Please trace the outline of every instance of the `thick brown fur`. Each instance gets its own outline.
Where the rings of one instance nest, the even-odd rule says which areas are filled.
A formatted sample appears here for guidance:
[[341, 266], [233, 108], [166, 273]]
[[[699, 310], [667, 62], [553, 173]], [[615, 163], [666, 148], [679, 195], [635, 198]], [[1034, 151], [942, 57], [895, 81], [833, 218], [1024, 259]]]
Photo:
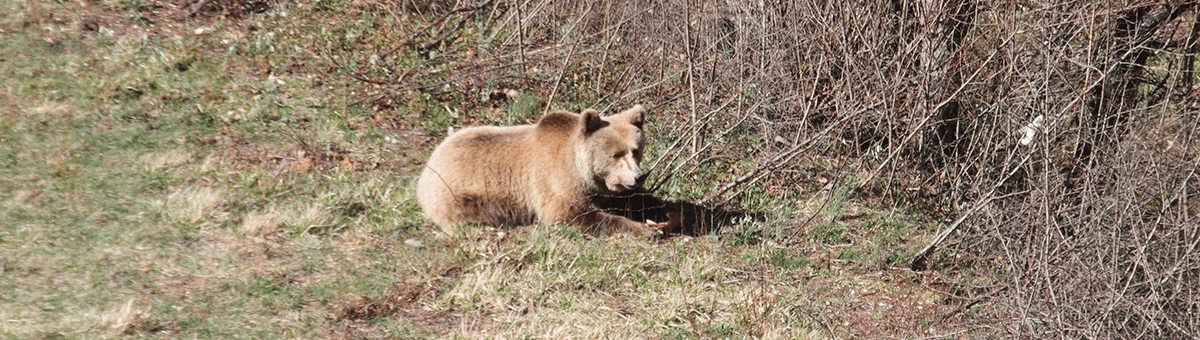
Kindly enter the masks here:
[[581, 114], [554, 112], [541, 118], [536, 124], [505, 127], [472, 127], [453, 133], [435, 149], [418, 181], [418, 202], [428, 218], [445, 229], [464, 223], [479, 223], [496, 227], [526, 225], [536, 223], [569, 223], [580, 226], [586, 233], [603, 235], [619, 232], [642, 236], [659, 233], [655, 227], [597, 209], [589, 199], [595, 195], [620, 193], [635, 188], [645, 141], [642, 125], [646, 111], [640, 104], [618, 114], [604, 118], [590, 108]]

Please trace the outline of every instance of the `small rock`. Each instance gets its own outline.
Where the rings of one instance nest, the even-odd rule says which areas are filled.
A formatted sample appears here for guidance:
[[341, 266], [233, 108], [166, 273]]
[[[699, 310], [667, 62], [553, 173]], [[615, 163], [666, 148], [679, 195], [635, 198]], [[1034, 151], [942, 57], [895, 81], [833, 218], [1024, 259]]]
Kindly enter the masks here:
[[424, 247], [424, 244], [420, 241], [416, 239], [407, 239], [403, 242], [407, 245], [416, 248], [420, 248]]
[[705, 235], [704, 237], [707, 241], [712, 242], [719, 242], [719, 238], [717, 235], [713, 235], [711, 234], [709, 235]]

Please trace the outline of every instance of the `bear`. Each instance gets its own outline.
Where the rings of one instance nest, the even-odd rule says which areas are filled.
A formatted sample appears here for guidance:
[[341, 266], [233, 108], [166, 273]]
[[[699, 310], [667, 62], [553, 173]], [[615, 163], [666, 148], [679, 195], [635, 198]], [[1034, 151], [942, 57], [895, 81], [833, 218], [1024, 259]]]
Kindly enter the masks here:
[[583, 232], [593, 235], [624, 233], [639, 237], [658, 235], [673, 222], [636, 221], [598, 209], [589, 200], [596, 195], [609, 195], [629, 191], [639, 185], [640, 166], [646, 142], [643, 127], [647, 110], [641, 105], [637, 105], [618, 114], [602, 118], [596, 110], [588, 109], [579, 114], [562, 111], [550, 112], [531, 125], [469, 127], [452, 133], [433, 150], [418, 180], [417, 199], [426, 216], [450, 234], [454, 225], [476, 223], [496, 227], [511, 227], [542, 223], [567, 223], [580, 227]]

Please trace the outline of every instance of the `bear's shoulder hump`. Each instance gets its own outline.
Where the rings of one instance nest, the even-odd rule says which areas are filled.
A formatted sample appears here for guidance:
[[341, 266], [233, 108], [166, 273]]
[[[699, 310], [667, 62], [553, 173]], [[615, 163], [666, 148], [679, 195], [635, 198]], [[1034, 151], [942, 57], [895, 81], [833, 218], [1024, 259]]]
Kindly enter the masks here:
[[579, 117], [578, 115], [563, 111], [555, 111], [544, 116], [536, 123], [537, 130], [547, 132], [564, 132], [569, 133], [575, 128], [579, 121]]

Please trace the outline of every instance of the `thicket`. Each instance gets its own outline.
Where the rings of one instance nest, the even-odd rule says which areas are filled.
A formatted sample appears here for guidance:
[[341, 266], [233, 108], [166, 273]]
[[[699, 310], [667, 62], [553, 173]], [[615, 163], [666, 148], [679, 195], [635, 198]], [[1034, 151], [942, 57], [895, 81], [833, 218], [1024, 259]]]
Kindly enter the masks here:
[[[1187, 1], [688, 1], [578, 1], [525, 0], [392, 2], [312, 0], [313, 6], [356, 5], [379, 29], [352, 35], [326, 46], [358, 57], [337, 62], [338, 69], [365, 86], [361, 102], [380, 111], [417, 116], [436, 134], [466, 111], [526, 109], [534, 117], [552, 108], [615, 110], [637, 102], [652, 106], [661, 158], [647, 161], [659, 180], [700, 182], [705, 191], [683, 193], [687, 198], [712, 204], [798, 189], [784, 184], [820, 165], [863, 200], [886, 207], [900, 207], [947, 220], [945, 239], [912, 261], [914, 270], [946, 270], [972, 274], [959, 292], [968, 321], [1009, 336], [1194, 338], [1200, 336], [1200, 235], [1196, 215], [1200, 213], [1200, 147], [1196, 61], [1200, 23], [1196, 3]], [[535, 99], [509, 97], [530, 92]]]

